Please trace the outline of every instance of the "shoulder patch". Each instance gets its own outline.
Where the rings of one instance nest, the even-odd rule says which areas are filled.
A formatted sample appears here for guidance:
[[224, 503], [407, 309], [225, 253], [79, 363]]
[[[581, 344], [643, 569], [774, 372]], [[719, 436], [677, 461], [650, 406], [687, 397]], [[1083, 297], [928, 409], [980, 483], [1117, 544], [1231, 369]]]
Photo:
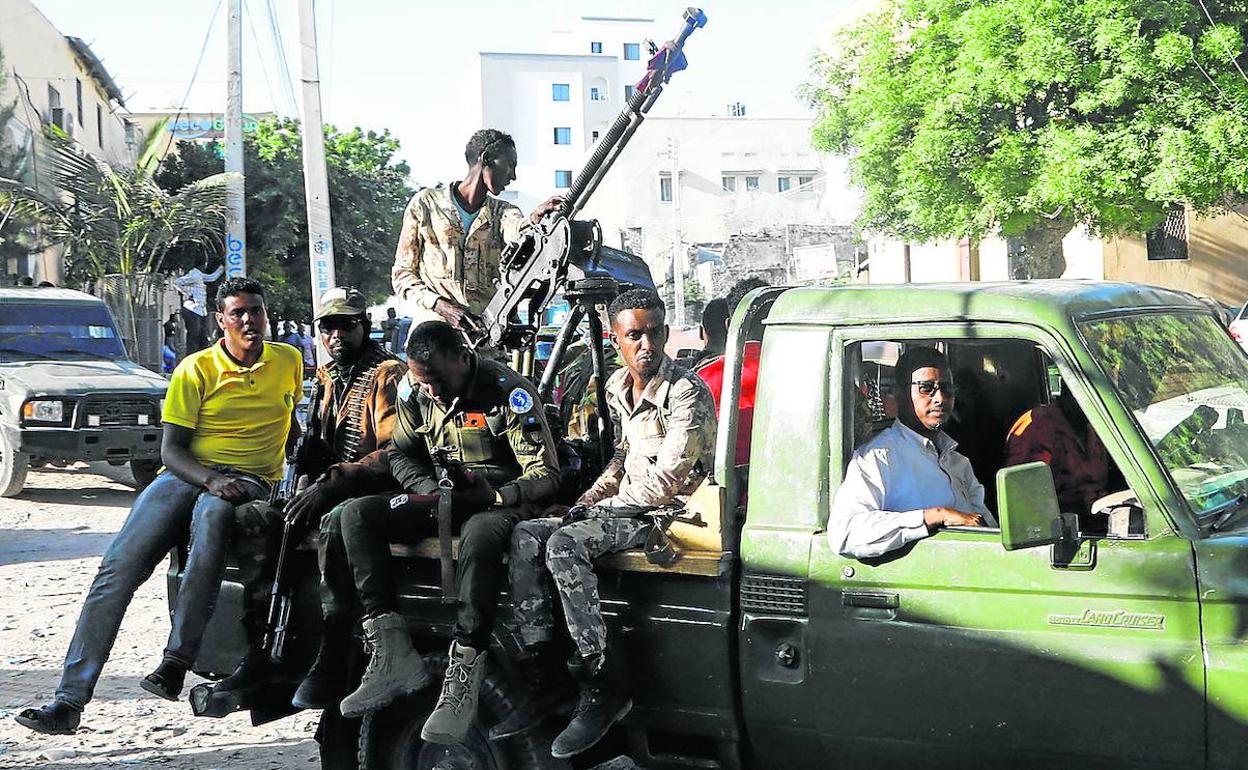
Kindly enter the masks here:
[[401, 379], [398, 385], [397, 392], [397, 396], [399, 400], [405, 401], [409, 399], [413, 392], [413, 387], [408, 377], [404, 376]]
[[508, 399], [511, 410], [516, 414], [520, 415], [525, 414], [532, 410], [533, 406], [533, 398], [526, 390], [520, 387], [516, 387], [511, 391]]

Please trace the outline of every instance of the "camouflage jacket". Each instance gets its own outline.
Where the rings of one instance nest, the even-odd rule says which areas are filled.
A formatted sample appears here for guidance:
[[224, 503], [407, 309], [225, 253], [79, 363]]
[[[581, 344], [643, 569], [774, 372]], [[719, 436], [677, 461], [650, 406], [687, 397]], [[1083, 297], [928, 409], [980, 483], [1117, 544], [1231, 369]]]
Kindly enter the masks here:
[[530, 222], [515, 205], [489, 195], [466, 235], [452, 195], [455, 182], [443, 187], [425, 189], [416, 194], [407, 206], [392, 271], [392, 282], [395, 293], [412, 304], [413, 323], [441, 319], [433, 310], [434, 303], [441, 297], [453, 300], [475, 314], [480, 314], [494, 293], [499, 274], [500, 255], [505, 244], [519, 241]]
[[616, 429], [616, 452], [603, 474], [578, 500], [581, 504], [614, 507], [657, 507], [665, 505], [682, 505], [713, 468], [715, 439], [717, 426], [712, 396], [704, 382], [665, 355], [657, 373], [646, 385], [639, 403], [632, 405], [632, 375], [626, 367], [618, 370], [606, 381], [607, 400]]
[[495, 486], [498, 504], [505, 506], [541, 502], [553, 496], [558, 482], [558, 466], [554, 439], [536, 391], [530, 383], [505, 365], [476, 355], [467, 391], [445, 408], [406, 381], [400, 388], [397, 418], [390, 453], [391, 475], [405, 491], [426, 495], [438, 489], [431, 449], [449, 446], [454, 450], [454, 457]]

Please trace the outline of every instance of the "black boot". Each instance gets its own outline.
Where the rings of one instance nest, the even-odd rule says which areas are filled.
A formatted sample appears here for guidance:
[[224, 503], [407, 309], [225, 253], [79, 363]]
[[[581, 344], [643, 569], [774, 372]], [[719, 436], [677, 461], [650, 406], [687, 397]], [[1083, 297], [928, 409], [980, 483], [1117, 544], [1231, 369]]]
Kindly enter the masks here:
[[327, 618], [324, 623], [318, 653], [314, 663], [292, 698], [292, 705], [301, 709], [325, 709], [337, 705], [351, 689], [348, 679], [348, 661], [351, 643], [350, 636], [353, 624], [350, 619], [336, 618]]
[[631, 710], [632, 701], [612, 684], [605, 670], [605, 659], [603, 655], [597, 655], [587, 659], [577, 655], [569, 663], [569, 669], [580, 685], [578, 700], [571, 722], [552, 742], [551, 754], [554, 759], [565, 759], [576, 755], [594, 746], [610, 729]]
[[182, 689], [187, 668], [182, 663], [166, 657], [153, 672], [140, 681], [140, 686], [146, 691], [167, 700], [177, 701]]
[[537, 727], [549, 717], [570, 712], [576, 700], [573, 684], [545, 644], [543, 649], [528, 657], [516, 661], [515, 677], [522, 684], [521, 701], [518, 707], [490, 729], [489, 740], [496, 741], [523, 734]]

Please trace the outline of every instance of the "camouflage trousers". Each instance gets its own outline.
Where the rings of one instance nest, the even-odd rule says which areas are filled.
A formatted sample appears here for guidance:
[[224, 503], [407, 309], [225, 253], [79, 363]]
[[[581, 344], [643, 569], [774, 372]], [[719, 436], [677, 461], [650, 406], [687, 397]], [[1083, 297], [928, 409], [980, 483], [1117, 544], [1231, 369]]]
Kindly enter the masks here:
[[603, 653], [607, 644], [607, 631], [601, 610], [597, 578], [593, 570], [593, 558], [643, 545], [651, 525], [648, 519], [600, 516], [561, 526], [560, 518], [540, 518], [518, 523], [512, 532], [509, 571], [512, 599], [519, 621], [519, 632], [525, 645], [533, 645], [552, 639], [554, 632], [553, 598], [547, 588], [546, 573], [553, 577], [570, 635], [580, 655], [586, 657]]
[[238, 569], [237, 579], [243, 588], [243, 622], [249, 636], [258, 642], [266, 621], [270, 594], [275, 575], [284, 524], [284, 515], [264, 501], [255, 501], [235, 508], [236, 525], [233, 551]]

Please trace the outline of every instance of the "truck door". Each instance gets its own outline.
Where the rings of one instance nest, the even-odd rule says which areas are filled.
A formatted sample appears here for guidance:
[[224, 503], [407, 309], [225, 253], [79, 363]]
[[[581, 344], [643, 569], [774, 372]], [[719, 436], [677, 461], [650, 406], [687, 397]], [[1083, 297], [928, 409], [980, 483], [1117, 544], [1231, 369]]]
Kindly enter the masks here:
[[[972, 759], [1030, 767], [1112, 763], [1136, 767], [1204, 762], [1204, 675], [1191, 544], [1174, 535], [1144, 496], [1148, 532], [1133, 538], [1087, 540], [1072, 560], [1056, 560], [1048, 547], [1006, 552], [996, 529], [947, 529], [877, 559], [862, 560], [840, 557], [822, 532], [812, 540], [805, 629], [806, 687], [820, 696], [812, 711], [827, 757], [876, 766], [957, 766]], [[862, 336], [835, 335], [833, 345], [846, 362], [844, 378], [833, 372], [834, 407], [845, 417], [831, 439], [852, 447], [854, 394], [864, 392], [852, 375], [862, 360]], [[1114, 433], [1103, 429], [1108, 419], [1081, 380], [1064, 367], [1062, 373], [1133, 488], [1143, 486]], [[964, 327], [888, 329], [893, 341], [935, 336], [955, 345], [969, 334]], [[987, 326], [973, 330], [977, 345], [994, 336], [1017, 337], [1018, 329]], [[840, 467], [831, 470], [835, 486], [843, 475]]]

